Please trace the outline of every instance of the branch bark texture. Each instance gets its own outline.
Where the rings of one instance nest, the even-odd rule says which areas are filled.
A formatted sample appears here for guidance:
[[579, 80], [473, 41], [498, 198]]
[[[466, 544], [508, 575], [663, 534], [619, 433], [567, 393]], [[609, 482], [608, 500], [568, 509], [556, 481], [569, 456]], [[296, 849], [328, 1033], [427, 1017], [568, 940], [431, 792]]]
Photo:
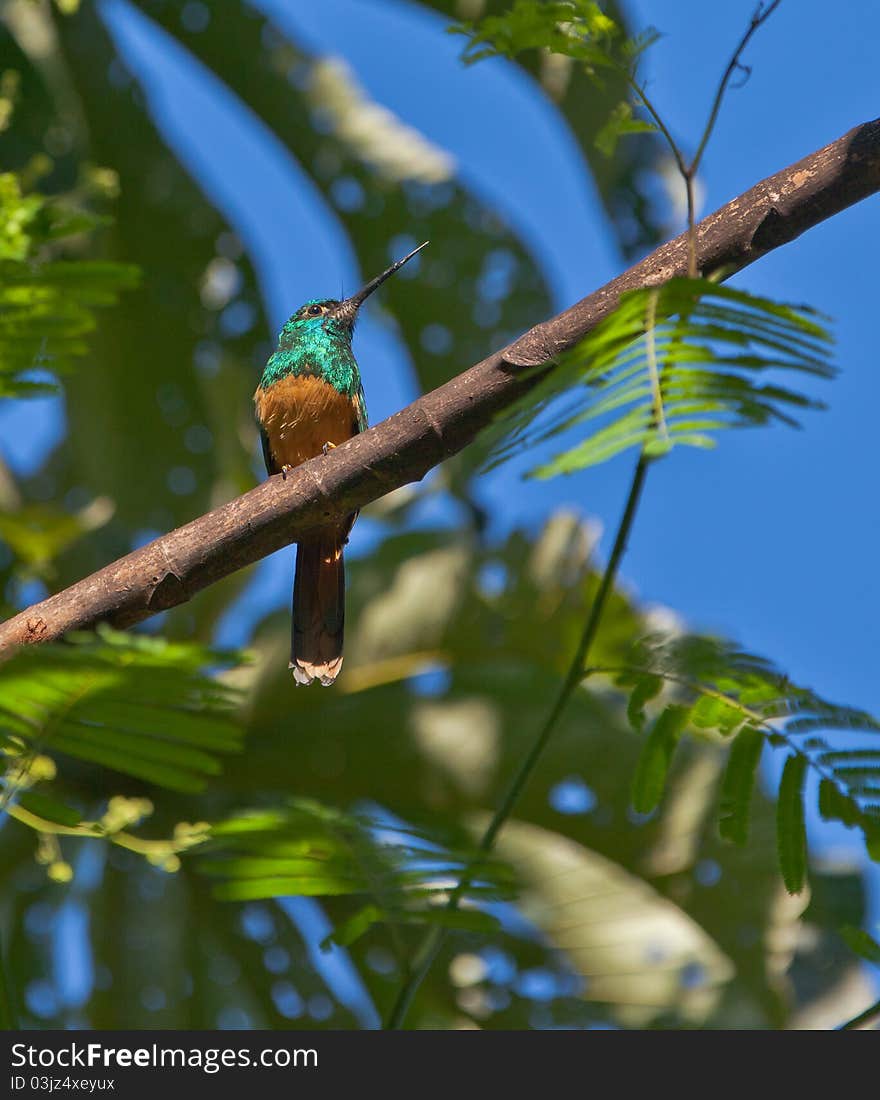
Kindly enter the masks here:
[[[89, 629], [104, 621], [122, 629], [192, 598], [199, 590], [297, 540], [308, 529], [345, 516], [405, 484], [421, 480], [429, 470], [468, 445], [479, 432], [544, 374], [526, 369], [551, 364], [555, 356], [572, 348], [615, 308], [623, 291], [660, 284], [688, 271], [688, 237], [684, 234], [660, 247], [611, 282], [363, 434], [294, 470], [285, 480], [278, 474], [249, 492], [171, 532], [0, 624], [0, 656], [23, 644], [51, 641], [74, 629]], [[880, 119], [858, 126], [834, 142], [757, 184], [703, 220], [696, 229], [699, 271], [728, 276], [880, 189]]]

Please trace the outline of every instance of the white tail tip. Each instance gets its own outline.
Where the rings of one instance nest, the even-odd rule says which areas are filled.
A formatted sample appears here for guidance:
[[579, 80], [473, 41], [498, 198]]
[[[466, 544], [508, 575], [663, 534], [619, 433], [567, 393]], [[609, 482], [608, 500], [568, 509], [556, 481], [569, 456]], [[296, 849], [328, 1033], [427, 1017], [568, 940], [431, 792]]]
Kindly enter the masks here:
[[324, 687], [332, 685], [338, 676], [344, 660], [341, 656], [325, 664], [315, 664], [308, 662], [289, 662], [289, 668], [297, 685], [309, 686], [316, 680]]

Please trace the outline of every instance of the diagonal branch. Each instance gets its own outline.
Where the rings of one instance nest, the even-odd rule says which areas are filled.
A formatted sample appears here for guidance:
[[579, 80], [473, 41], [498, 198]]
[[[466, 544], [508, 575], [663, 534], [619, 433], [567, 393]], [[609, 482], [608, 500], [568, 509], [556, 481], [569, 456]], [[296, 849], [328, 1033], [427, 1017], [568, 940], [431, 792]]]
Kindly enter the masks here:
[[[124, 628], [192, 598], [201, 589], [289, 544], [308, 529], [353, 512], [398, 487], [421, 479], [432, 468], [464, 448], [499, 413], [539, 380], [543, 373], [523, 369], [547, 364], [574, 345], [614, 310], [623, 291], [658, 284], [688, 271], [687, 234], [680, 235], [600, 289], [363, 434], [296, 469], [286, 480], [276, 475], [249, 492], [149, 544], [0, 624], [0, 655], [21, 644], [53, 640], [70, 630], [90, 628], [103, 621]], [[697, 227], [698, 267], [704, 273], [726, 277], [880, 189], [880, 119], [857, 127], [829, 145], [756, 185], [705, 219]]]

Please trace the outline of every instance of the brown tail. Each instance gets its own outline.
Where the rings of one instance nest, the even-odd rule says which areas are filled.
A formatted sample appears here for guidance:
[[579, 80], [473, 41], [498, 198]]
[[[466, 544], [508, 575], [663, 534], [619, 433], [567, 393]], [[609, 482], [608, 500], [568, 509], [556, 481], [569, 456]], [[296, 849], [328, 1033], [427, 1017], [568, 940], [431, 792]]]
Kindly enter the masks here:
[[345, 586], [342, 548], [344, 541], [335, 529], [315, 534], [298, 545], [293, 595], [292, 630], [290, 666], [297, 684], [309, 685], [316, 679], [328, 687], [336, 679], [342, 667], [345, 601]]

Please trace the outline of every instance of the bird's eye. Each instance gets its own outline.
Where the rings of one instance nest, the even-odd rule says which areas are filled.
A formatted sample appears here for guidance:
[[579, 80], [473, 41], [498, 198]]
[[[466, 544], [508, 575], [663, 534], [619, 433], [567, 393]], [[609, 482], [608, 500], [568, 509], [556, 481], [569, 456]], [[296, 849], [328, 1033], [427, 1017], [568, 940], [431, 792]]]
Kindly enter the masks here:
[[308, 310], [308, 314], [311, 316], [319, 316], [323, 311], [321, 305], [311, 305]]

